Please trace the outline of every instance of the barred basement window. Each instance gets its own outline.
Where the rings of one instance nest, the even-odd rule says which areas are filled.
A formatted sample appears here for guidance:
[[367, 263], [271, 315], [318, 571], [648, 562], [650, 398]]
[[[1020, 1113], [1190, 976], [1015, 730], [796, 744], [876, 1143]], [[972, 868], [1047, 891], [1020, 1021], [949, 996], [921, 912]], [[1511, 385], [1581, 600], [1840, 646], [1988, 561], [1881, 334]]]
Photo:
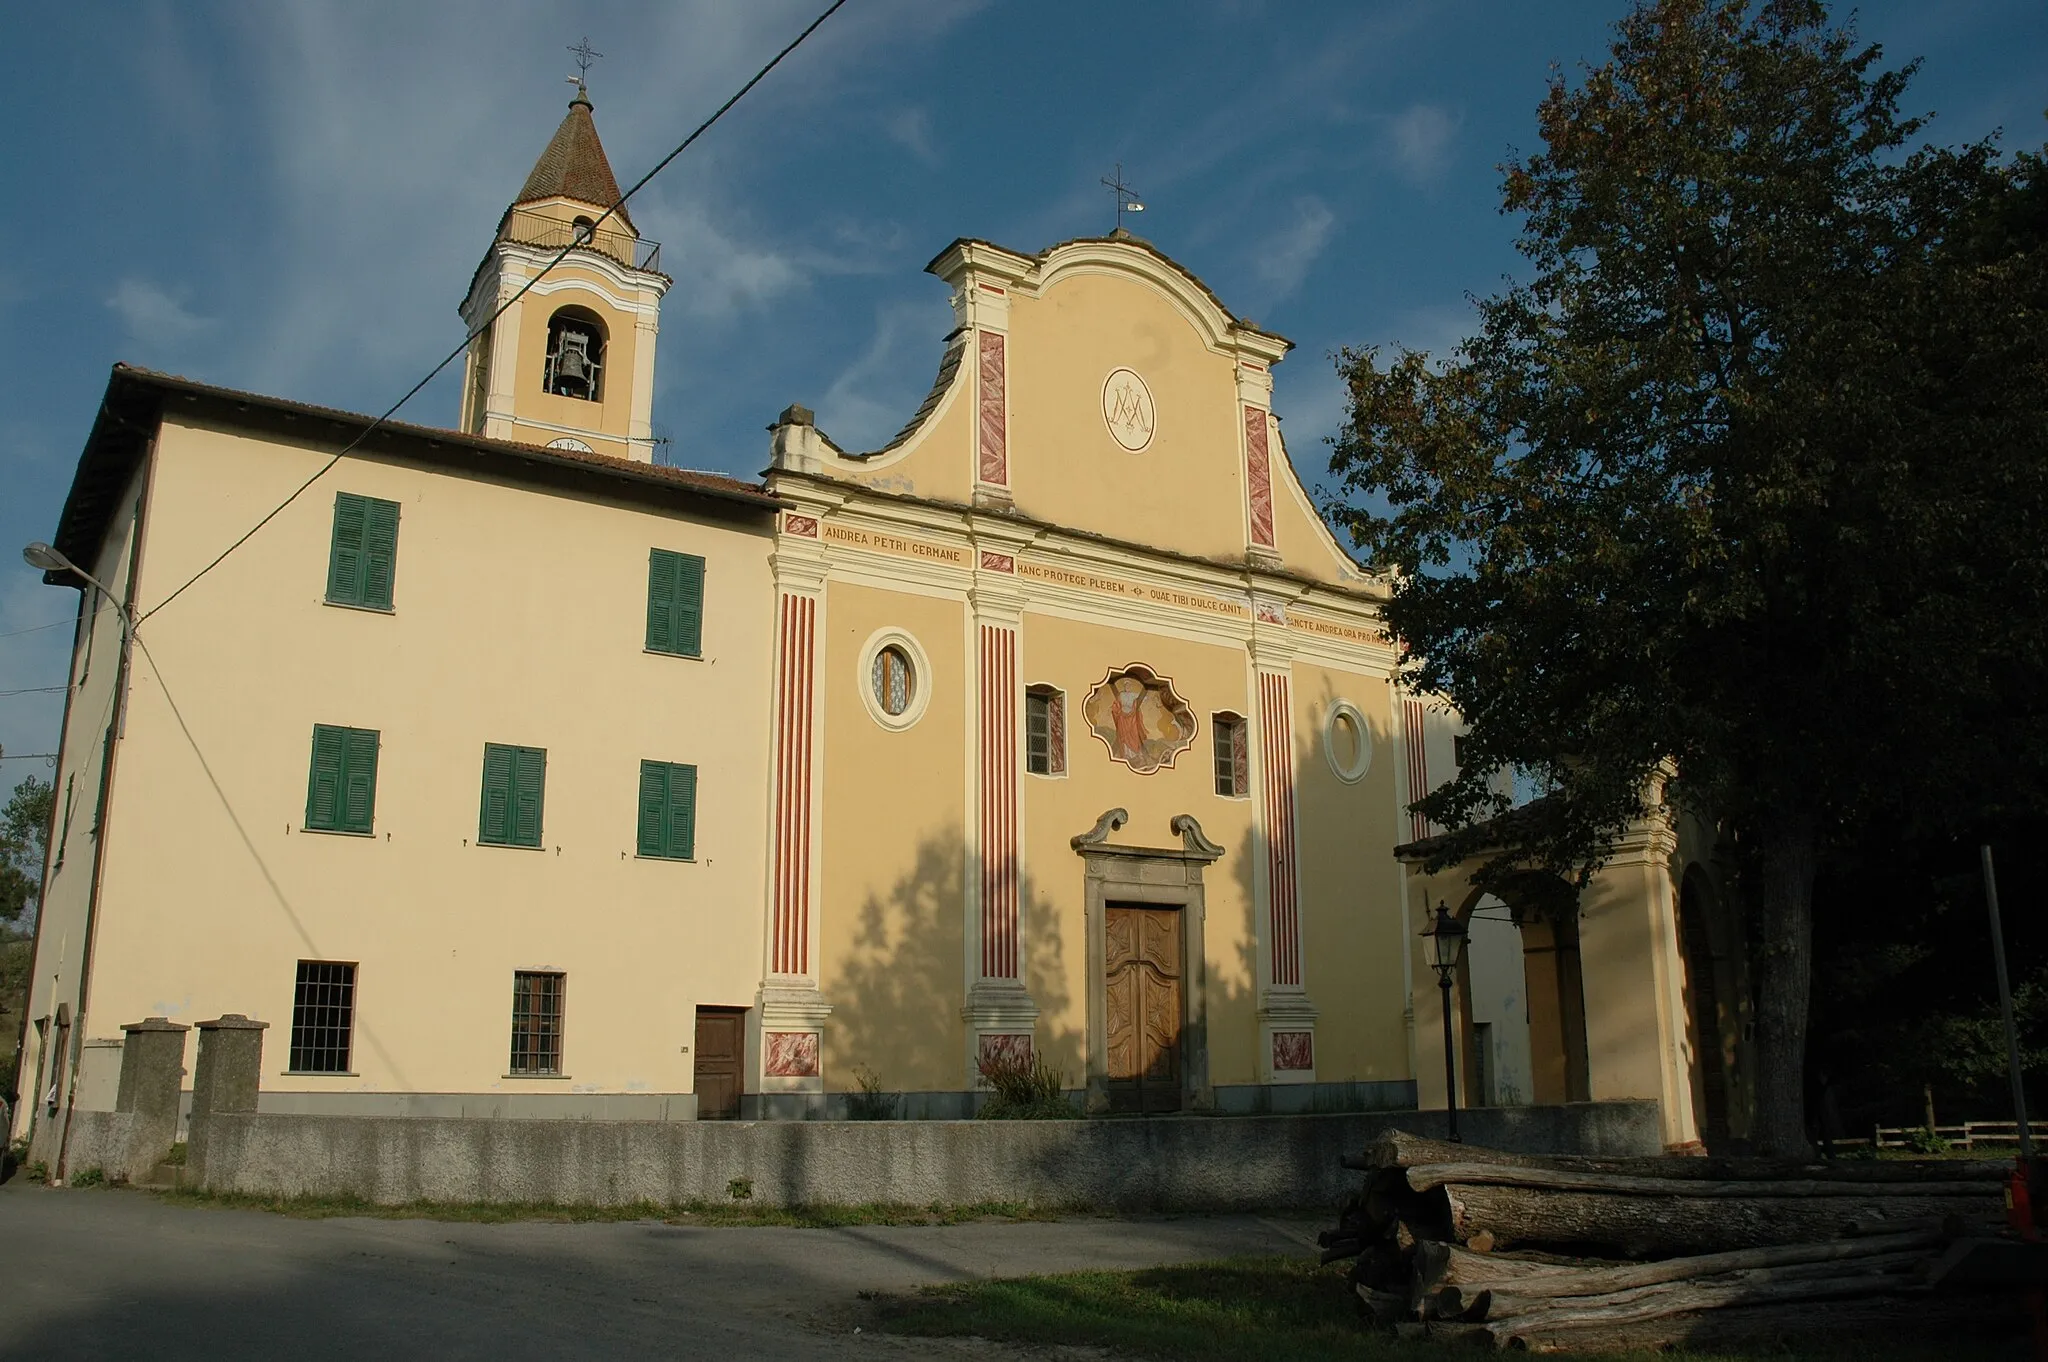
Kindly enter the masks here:
[[1058, 689], [1049, 686], [1038, 685], [1027, 688], [1025, 711], [1026, 767], [1028, 773], [1051, 776], [1064, 775], [1066, 766], [1066, 742], [1064, 716], [1064, 696]]
[[1243, 797], [1249, 794], [1249, 768], [1248, 727], [1245, 718], [1226, 712], [1212, 715], [1215, 786], [1216, 794], [1226, 797]]
[[357, 967], [353, 962], [299, 961], [297, 967], [288, 1069], [300, 1073], [348, 1073], [350, 1067], [355, 977]]
[[513, 1074], [558, 1075], [561, 1071], [562, 1022], [565, 975], [561, 973], [518, 971], [515, 975], [509, 1072]]

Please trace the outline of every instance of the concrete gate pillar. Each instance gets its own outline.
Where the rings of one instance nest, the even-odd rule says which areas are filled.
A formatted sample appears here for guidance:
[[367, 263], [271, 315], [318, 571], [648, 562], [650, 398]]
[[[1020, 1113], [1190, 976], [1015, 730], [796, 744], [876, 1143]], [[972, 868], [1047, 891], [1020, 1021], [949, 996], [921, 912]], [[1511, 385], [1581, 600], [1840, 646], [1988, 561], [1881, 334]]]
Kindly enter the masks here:
[[204, 1186], [204, 1164], [211, 1116], [257, 1112], [261, 1068], [262, 1032], [269, 1024], [238, 1014], [225, 1014], [215, 1020], [198, 1022], [199, 1037], [188, 1142], [188, 1162], [200, 1184]]
[[189, 1028], [160, 1016], [121, 1026], [125, 1034], [115, 1111], [130, 1114], [128, 1141], [120, 1173], [131, 1181], [143, 1181], [169, 1153], [177, 1135], [185, 1042]]

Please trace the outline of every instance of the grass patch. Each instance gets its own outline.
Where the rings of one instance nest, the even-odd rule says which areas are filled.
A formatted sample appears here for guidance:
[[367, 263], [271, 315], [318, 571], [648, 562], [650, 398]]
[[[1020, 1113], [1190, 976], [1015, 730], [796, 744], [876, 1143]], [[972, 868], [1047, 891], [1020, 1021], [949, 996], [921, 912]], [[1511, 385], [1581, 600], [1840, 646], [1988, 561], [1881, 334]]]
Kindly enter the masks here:
[[[1343, 1264], [1325, 1268], [1294, 1258], [1254, 1258], [1135, 1271], [1096, 1271], [930, 1287], [914, 1296], [881, 1299], [873, 1308], [878, 1326], [889, 1332], [921, 1336], [970, 1336], [1026, 1345], [1104, 1347], [1123, 1354], [1204, 1362], [1256, 1358], [1285, 1358], [1292, 1362], [1417, 1362], [1473, 1356], [1471, 1348], [1398, 1341], [1361, 1325]], [[1602, 1354], [1604, 1359], [1674, 1362], [1951, 1362], [1954, 1345], [1828, 1340], [1795, 1349], [1782, 1344], [1738, 1351]], [[1983, 1362], [2027, 1356], [2017, 1340], [2007, 1352], [1994, 1345], [1970, 1354]]]
[[532, 1221], [569, 1223], [658, 1221], [670, 1224], [721, 1227], [775, 1226], [809, 1228], [888, 1225], [948, 1225], [979, 1221], [1052, 1221], [1089, 1213], [1081, 1209], [994, 1202], [960, 1205], [917, 1206], [879, 1203], [854, 1206], [773, 1207], [753, 1204], [696, 1202], [672, 1205], [641, 1202], [613, 1205], [566, 1205], [550, 1203], [485, 1203], [415, 1202], [388, 1206], [351, 1197], [292, 1196], [285, 1197], [166, 1188], [152, 1193], [166, 1204], [207, 1209], [257, 1210], [303, 1219], [341, 1218], [416, 1219], [477, 1223]]

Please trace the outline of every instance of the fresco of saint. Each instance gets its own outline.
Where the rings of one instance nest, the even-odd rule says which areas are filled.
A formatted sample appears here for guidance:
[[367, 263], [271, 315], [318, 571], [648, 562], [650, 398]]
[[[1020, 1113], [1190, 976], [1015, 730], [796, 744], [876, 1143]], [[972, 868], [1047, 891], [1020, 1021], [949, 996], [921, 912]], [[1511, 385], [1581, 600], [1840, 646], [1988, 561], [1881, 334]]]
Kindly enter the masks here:
[[1082, 707], [1091, 731], [1105, 744], [1112, 758], [1128, 765], [1135, 772], [1146, 775], [1173, 764], [1176, 757], [1192, 743], [1195, 732], [1195, 716], [1173, 691], [1170, 683], [1143, 666], [1135, 664], [1110, 673], [1092, 689]]

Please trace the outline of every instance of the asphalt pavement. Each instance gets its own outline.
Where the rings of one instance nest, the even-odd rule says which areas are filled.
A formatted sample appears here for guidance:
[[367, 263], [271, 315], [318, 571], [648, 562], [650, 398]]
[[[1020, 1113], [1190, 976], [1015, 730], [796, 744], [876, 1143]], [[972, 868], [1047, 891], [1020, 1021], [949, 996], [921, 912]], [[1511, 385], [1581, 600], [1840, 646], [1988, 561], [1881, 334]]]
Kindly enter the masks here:
[[990, 1346], [854, 1333], [860, 1291], [902, 1292], [923, 1284], [1094, 1268], [1132, 1268], [1239, 1255], [1313, 1253], [1313, 1224], [1245, 1215], [825, 1229], [695, 1227], [654, 1222], [489, 1224], [381, 1219], [299, 1220], [262, 1212], [168, 1205], [146, 1191], [46, 1188], [16, 1180], [0, 1188], [0, 1358], [189, 1360], [406, 1358], [461, 1359], [703, 1358], [730, 1361], [990, 1356]]

